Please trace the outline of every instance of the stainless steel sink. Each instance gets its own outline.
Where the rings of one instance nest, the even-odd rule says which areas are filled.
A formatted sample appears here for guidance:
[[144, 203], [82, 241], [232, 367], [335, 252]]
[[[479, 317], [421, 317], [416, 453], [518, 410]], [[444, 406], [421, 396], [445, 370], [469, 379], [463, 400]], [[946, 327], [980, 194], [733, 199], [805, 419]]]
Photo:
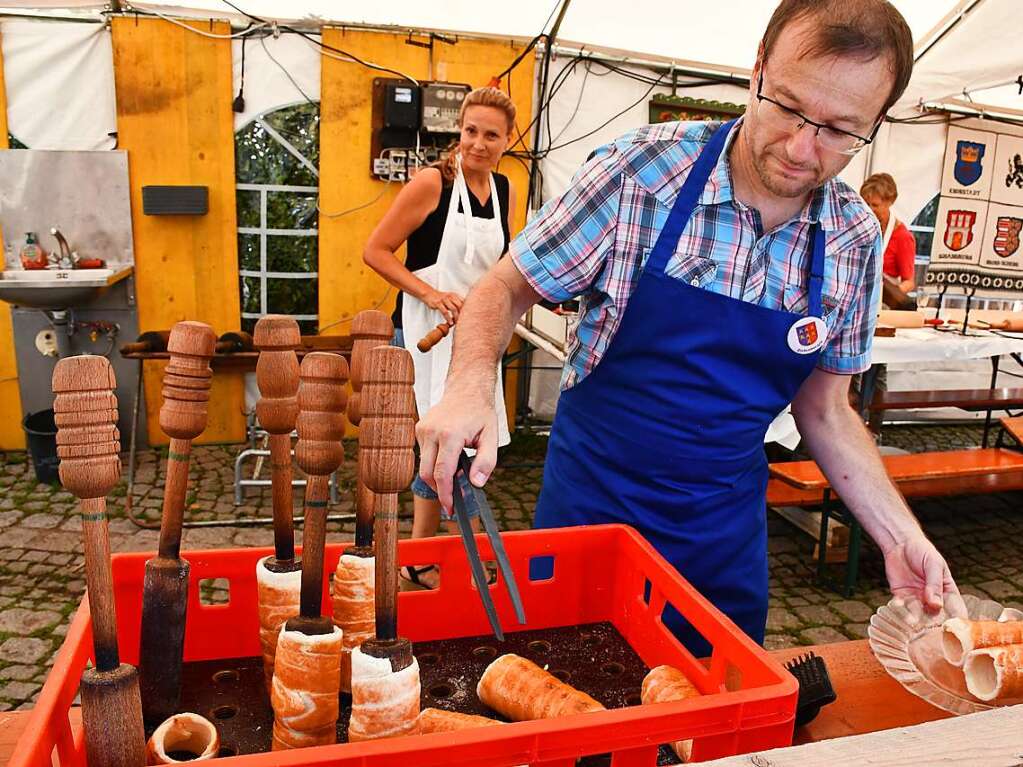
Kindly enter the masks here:
[[97, 298], [111, 286], [129, 276], [134, 268], [129, 265], [98, 269], [54, 270], [27, 270], [11, 269], [0, 273], [0, 300], [26, 307], [54, 310], [62, 310], [85, 305]]

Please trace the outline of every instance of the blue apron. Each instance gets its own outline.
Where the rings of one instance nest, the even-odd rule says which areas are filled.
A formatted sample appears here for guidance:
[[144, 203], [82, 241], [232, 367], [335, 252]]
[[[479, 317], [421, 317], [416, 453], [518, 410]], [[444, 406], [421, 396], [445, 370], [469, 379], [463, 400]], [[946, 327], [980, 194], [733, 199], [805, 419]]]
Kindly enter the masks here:
[[[765, 494], [769, 472], [762, 444], [769, 424], [790, 402], [814, 368], [827, 331], [820, 317], [825, 241], [817, 223], [812, 230], [813, 251], [808, 282], [808, 316], [762, 307], [696, 287], [668, 275], [665, 270], [724, 146], [732, 122], [718, 128], [690, 172], [647, 261], [616, 332], [599, 364], [580, 382], [560, 395], [533, 525], [542, 528], [607, 523], [632, 524], [699, 591], [758, 643], [763, 642], [768, 600]], [[675, 634], [697, 656], [709, 654], [709, 645], [672, 607], [662, 617]], [[533, 577], [550, 577], [549, 572], [534, 571]]]

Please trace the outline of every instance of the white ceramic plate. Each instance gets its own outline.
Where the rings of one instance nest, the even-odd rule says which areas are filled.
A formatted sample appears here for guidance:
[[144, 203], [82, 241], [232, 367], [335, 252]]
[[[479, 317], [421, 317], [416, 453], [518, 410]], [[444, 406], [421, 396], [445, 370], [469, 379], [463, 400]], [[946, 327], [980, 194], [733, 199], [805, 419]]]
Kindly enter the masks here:
[[[967, 691], [962, 670], [947, 663], [944, 659], [941, 648], [941, 626], [948, 616], [944, 610], [934, 615], [925, 614], [918, 605], [908, 604], [899, 599], [894, 599], [880, 608], [871, 618], [868, 634], [871, 649], [885, 670], [910, 692], [940, 708], [958, 715], [991, 709], [993, 705], [981, 701]], [[1023, 612], [1009, 608], [1004, 608], [997, 602], [968, 595], [963, 596], [970, 620], [1023, 620]], [[1000, 700], [998, 706], [1023, 703], [1023, 698]]]

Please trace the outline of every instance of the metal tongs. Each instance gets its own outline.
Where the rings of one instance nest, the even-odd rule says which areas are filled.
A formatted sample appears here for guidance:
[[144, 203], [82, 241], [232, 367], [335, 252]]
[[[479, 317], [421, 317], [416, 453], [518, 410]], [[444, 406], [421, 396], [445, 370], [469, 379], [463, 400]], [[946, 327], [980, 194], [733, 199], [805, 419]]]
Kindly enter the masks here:
[[[504, 634], [490, 592], [485, 571], [479, 554], [471, 524], [471, 515], [457, 477], [459, 470], [468, 478], [471, 466], [471, 459], [463, 449], [460, 455], [453, 485], [453, 502], [455, 515], [461, 535], [474, 581], [494, 633], [498, 640], [504, 641]], [[492, 511], [483, 490], [469, 484], [470, 491], [473, 495], [478, 512], [496, 558], [503, 582], [507, 589], [520, 625], [527, 622], [518, 588]]]

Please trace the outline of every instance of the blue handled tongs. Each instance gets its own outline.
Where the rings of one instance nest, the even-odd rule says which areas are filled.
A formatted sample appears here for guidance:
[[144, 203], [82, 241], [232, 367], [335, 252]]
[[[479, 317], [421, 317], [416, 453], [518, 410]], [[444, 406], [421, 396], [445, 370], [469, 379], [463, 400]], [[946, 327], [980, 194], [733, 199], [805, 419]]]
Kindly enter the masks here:
[[[504, 636], [490, 592], [486, 575], [471, 526], [471, 514], [463, 494], [457, 475], [460, 470], [468, 478], [472, 459], [462, 450], [459, 459], [453, 490], [453, 502], [455, 515], [464, 545], [474, 581], [496, 638], [503, 641]], [[490, 542], [501, 574], [501, 580], [506, 586], [520, 624], [525, 624], [526, 620], [520, 594], [492, 511], [483, 490], [470, 484], [469, 492], [473, 494], [478, 513]]]

